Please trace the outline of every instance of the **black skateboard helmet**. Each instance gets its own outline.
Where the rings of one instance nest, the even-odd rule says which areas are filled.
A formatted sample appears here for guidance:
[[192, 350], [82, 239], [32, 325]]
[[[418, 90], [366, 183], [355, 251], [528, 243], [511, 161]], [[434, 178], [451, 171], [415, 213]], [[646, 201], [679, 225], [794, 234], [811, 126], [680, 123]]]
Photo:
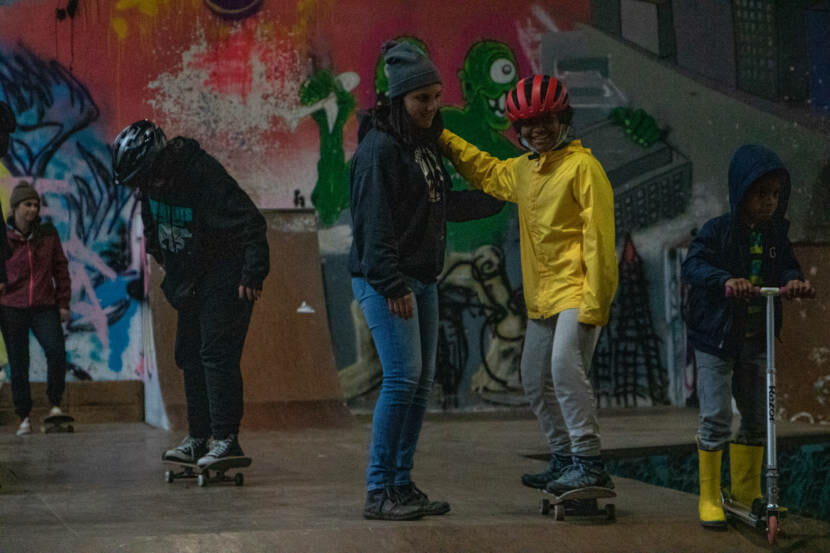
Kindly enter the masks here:
[[124, 186], [135, 187], [140, 185], [141, 177], [148, 173], [157, 155], [164, 147], [167, 141], [164, 132], [160, 128], [150, 121], [145, 119], [131, 124], [119, 133], [114, 142], [112, 154], [112, 165], [116, 183]]

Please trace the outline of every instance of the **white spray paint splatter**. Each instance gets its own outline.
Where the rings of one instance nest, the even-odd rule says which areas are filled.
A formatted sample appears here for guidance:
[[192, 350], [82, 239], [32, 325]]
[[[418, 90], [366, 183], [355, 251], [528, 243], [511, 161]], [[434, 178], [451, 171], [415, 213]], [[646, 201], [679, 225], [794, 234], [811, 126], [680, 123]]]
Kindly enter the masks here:
[[260, 207], [288, 207], [292, 205], [293, 191], [298, 188], [307, 197], [316, 180], [316, 147], [311, 147], [311, 160], [294, 152], [288, 164], [284, 153], [280, 153], [280, 136], [291, 132], [281, 115], [300, 108], [299, 94], [300, 86], [308, 74], [308, 63], [288, 41], [258, 36], [248, 60], [251, 78], [250, 83], [242, 83], [236, 93], [223, 91], [209, 85], [212, 71], [222, 69], [204, 61], [215, 54], [203, 30], [199, 30], [195, 41], [182, 55], [180, 64], [172, 70], [161, 74], [146, 86], [151, 92], [149, 103], [156, 119], [170, 134], [197, 138], [206, 151], [214, 155], [254, 198]]

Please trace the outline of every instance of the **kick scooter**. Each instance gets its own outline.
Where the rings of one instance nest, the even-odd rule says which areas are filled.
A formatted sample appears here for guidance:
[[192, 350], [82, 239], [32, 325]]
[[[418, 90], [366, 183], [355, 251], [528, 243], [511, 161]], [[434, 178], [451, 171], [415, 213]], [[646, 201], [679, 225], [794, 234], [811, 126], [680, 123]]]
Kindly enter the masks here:
[[[766, 299], [766, 370], [767, 424], [766, 470], [765, 474], [766, 482], [765, 512], [753, 512], [752, 507], [736, 503], [727, 490], [722, 490], [723, 507], [727, 518], [737, 519], [755, 528], [766, 529], [768, 542], [774, 545], [779, 529], [779, 519], [781, 515], [781, 509], [778, 503], [779, 497], [776, 438], [776, 386], [774, 298], [785, 292], [785, 288], [763, 287], [755, 290]], [[734, 291], [730, 288], [726, 288], [726, 296], [734, 296]]]

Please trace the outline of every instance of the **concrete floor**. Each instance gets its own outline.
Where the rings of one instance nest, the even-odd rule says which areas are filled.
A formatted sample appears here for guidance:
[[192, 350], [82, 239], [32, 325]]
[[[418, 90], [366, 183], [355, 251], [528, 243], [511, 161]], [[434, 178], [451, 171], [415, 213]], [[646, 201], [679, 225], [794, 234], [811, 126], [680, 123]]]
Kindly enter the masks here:
[[[617, 522], [568, 520], [559, 523], [538, 513], [540, 494], [519, 485], [519, 474], [542, 467], [544, 462], [529, 458], [545, 451], [534, 419], [492, 416], [432, 417], [425, 423], [414, 473], [417, 483], [433, 497], [451, 501], [452, 513], [415, 522], [394, 523], [363, 520], [361, 515], [369, 423], [361, 419], [344, 429], [249, 433], [243, 436], [243, 447], [255, 460], [245, 473], [245, 486], [218, 485], [199, 488], [192, 479], [165, 484], [159, 453], [181, 437], [137, 423], [79, 425], [75, 434], [15, 436], [13, 426], [0, 427], [0, 552], [128, 552], [469, 552], [547, 552], [552, 551], [617, 552], [737, 552], [770, 551], [763, 536], [744, 528], [718, 533], [702, 530], [696, 519], [697, 496], [617, 478]], [[696, 414], [688, 409], [608, 412], [601, 419], [607, 449], [688, 444], [694, 433]], [[784, 521], [779, 551], [830, 552], [830, 524], [791, 516]], [[809, 434], [830, 429], [804, 425], [785, 425], [783, 435]]]

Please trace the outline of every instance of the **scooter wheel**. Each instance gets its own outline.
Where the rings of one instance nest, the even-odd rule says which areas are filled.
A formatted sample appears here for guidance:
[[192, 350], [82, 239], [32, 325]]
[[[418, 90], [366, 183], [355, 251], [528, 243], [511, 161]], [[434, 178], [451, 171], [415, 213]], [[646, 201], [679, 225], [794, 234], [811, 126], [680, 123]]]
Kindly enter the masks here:
[[775, 514], [768, 517], [767, 524], [767, 536], [769, 544], [775, 544], [778, 532], [778, 518]]

